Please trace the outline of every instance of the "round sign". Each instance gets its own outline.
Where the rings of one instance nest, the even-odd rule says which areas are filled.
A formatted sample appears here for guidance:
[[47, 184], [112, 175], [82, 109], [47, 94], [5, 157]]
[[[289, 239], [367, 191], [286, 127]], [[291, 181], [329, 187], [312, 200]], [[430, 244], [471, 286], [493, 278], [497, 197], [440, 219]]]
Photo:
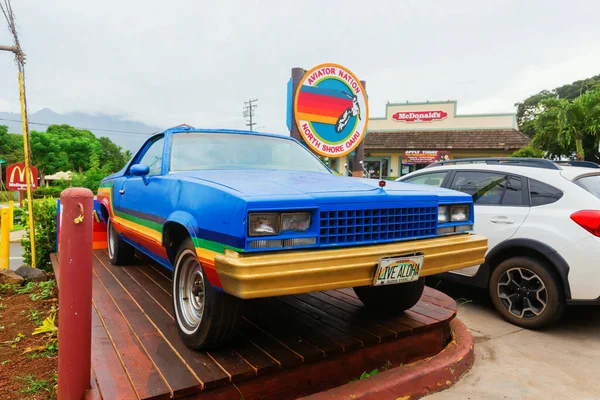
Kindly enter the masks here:
[[354, 150], [364, 138], [366, 131], [368, 119], [368, 103], [366, 93], [358, 78], [350, 71], [343, 66], [328, 63], [316, 66], [305, 74], [298, 87], [294, 101], [294, 111], [296, 124], [305, 142], [318, 154], [328, 157], [339, 157], [348, 154]]

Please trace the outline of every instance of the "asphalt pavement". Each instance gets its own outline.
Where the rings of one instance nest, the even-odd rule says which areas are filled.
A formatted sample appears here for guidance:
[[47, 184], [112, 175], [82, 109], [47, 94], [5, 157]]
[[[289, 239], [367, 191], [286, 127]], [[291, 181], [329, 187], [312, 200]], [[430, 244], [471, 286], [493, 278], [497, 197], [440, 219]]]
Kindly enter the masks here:
[[23, 249], [19, 242], [11, 242], [10, 244], [9, 267], [11, 270], [15, 270], [23, 264]]
[[600, 399], [600, 382], [598, 378], [598, 368], [600, 360], [600, 307], [587, 306], [569, 307], [564, 318], [555, 325], [540, 331], [526, 330], [505, 322], [496, 312], [490, 301], [486, 291], [448, 282], [441, 282], [436, 288], [454, 297], [459, 305], [458, 317], [471, 331], [475, 344], [475, 365], [452, 388], [426, 397], [431, 400], [500, 399], [526, 399], [563, 398], [583, 400]]

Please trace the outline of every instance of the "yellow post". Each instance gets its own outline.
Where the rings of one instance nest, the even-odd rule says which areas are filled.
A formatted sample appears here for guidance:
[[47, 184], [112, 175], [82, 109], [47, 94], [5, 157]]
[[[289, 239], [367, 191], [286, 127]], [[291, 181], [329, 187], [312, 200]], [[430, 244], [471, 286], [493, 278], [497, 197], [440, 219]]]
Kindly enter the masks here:
[[14, 227], [14, 201], [9, 201], [9, 213], [10, 225], [10, 229], [11, 231]]
[[8, 269], [9, 267], [10, 238], [10, 233], [9, 212], [8, 208], [0, 208], [0, 269]]
[[29, 220], [29, 228], [31, 251], [31, 267], [36, 268], [35, 239], [35, 231], [33, 221], [33, 209], [31, 191], [31, 174], [29, 154], [27, 121], [25, 105], [25, 97], [23, 79], [22, 73], [19, 70], [19, 83], [21, 106], [23, 135], [25, 167], [25, 171], [27, 188], [27, 197]]

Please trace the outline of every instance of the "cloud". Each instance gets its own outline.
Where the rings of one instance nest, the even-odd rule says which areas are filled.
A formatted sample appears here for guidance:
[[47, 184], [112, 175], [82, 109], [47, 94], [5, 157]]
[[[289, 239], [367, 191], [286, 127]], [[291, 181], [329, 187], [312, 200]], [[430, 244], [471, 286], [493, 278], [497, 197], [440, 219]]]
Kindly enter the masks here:
[[[28, 57], [27, 76], [29, 107], [33, 111], [47, 106], [58, 112], [77, 111], [121, 115], [153, 125], [166, 127], [184, 122], [205, 127], [244, 128], [242, 108], [246, 99], [259, 98], [256, 121], [263, 130], [285, 132], [286, 84], [292, 67], [310, 68], [325, 61], [344, 64], [367, 82], [372, 116], [382, 116], [387, 102], [458, 99], [460, 112], [509, 112], [514, 110], [513, 104], [542, 89], [551, 88], [600, 73], [595, 40], [600, 34], [600, 27], [593, 18], [600, 12], [600, 2], [570, 0], [566, 14], [564, 2], [553, 0], [486, 2], [471, 0], [444, 2], [430, 0], [410, 1], [362, 1], [328, 2], [308, 0], [302, 2], [260, 1], [172, 1], [107, 0], [95, 3], [70, 0], [47, 2], [21, 0], [13, 2], [25, 51]], [[7, 111], [19, 111], [15, 68], [8, 54], [0, 54], [0, 107]], [[0, 30], [0, 43], [10, 43], [8, 32]]]

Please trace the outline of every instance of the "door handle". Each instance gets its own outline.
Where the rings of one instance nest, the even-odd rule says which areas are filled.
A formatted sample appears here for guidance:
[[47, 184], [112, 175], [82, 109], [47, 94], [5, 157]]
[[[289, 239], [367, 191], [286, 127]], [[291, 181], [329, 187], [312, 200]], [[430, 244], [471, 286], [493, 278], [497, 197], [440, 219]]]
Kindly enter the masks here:
[[501, 217], [493, 217], [491, 220], [492, 223], [499, 224], [513, 224], [515, 221], [511, 219], [507, 218], [509, 217], [499, 216]]
[[120, 195], [121, 194], [124, 194], [126, 192], [124, 191], [126, 190], [123, 189], [119, 190]]

